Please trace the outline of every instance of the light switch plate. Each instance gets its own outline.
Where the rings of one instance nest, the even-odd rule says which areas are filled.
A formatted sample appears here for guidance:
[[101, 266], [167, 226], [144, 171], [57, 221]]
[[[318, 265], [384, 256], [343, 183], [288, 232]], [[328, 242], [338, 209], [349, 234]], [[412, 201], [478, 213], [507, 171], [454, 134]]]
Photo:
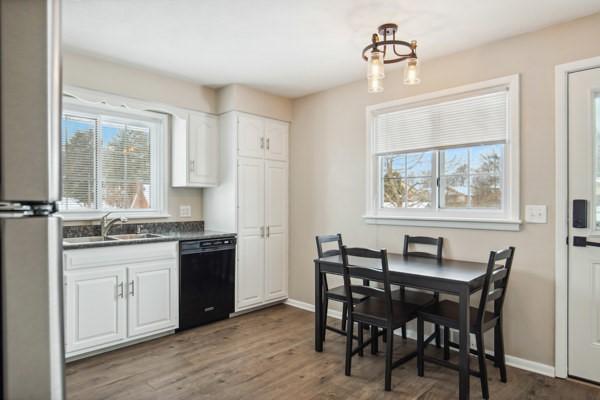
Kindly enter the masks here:
[[180, 205], [179, 210], [179, 216], [182, 217], [191, 217], [191, 206], [189, 205]]
[[547, 209], [546, 205], [526, 205], [525, 216], [525, 221], [529, 223], [541, 223], [539, 224], [547, 223]]

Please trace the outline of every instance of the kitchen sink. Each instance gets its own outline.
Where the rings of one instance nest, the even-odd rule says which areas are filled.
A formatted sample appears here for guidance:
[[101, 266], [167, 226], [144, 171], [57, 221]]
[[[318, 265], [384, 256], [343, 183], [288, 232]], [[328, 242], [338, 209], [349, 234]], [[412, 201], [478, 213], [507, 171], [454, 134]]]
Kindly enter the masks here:
[[72, 244], [85, 243], [95, 242], [112, 241], [117, 240], [117, 239], [110, 237], [95, 236], [92, 236], [88, 237], [77, 237], [63, 238], [63, 242]]
[[159, 238], [163, 236], [161, 235], [149, 233], [140, 233], [138, 234], [127, 234], [111, 235], [108, 237], [112, 239], [123, 240], [135, 240], [144, 239]]

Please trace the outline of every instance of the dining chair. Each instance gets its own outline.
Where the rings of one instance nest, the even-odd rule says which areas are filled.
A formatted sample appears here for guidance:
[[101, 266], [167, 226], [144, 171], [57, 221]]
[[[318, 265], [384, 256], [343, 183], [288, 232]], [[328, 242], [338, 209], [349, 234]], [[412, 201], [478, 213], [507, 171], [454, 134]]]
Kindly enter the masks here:
[[[346, 329], [348, 309], [347, 298], [344, 285], [337, 286], [333, 288], [329, 288], [327, 278], [327, 274], [323, 274], [323, 285], [324, 289], [322, 298], [324, 299], [323, 310], [322, 336], [325, 341], [326, 331], [329, 330], [344, 336], [346, 335]], [[316, 236], [316, 242], [318, 258], [341, 255], [342, 236], [339, 232], [338, 234], [324, 235]], [[341, 330], [333, 326], [327, 325], [327, 316], [329, 299], [335, 301], [342, 303], [342, 317]], [[357, 303], [365, 300], [366, 296], [356, 294], [353, 300]], [[332, 249], [324, 250], [323, 245], [336, 242], [336, 247]]]
[[[379, 251], [362, 248], [349, 248], [343, 245], [341, 249], [343, 264], [343, 270], [344, 282], [349, 310], [346, 337], [345, 376], [351, 376], [351, 369], [352, 357], [357, 354], [362, 357], [364, 348], [370, 344], [375, 354], [381, 327], [387, 336], [385, 346], [385, 391], [391, 391], [391, 375], [392, 369], [416, 356], [416, 351], [408, 354], [393, 362], [393, 335], [394, 330], [404, 325], [409, 321], [416, 318], [419, 307], [415, 305], [392, 299], [390, 285], [387, 253], [385, 249]], [[374, 262], [379, 265], [361, 266], [352, 265], [349, 261], [349, 257], [356, 257], [368, 262]], [[353, 326], [356, 321], [359, 335], [358, 347], [353, 349]], [[362, 332], [364, 325], [370, 325], [371, 336], [368, 341], [363, 341]], [[375, 281], [383, 284], [383, 289], [364, 285], [364, 280]], [[354, 302], [355, 295], [367, 296], [365, 300], [359, 303]], [[358, 279], [363, 279], [362, 284], [356, 283]]]
[[[479, 371], [470, 371], [471, 374], [480, 378], [483, 398], [489, 399], [489, 392], [487, 378], [486, 358], [493, 360], [495, 366], [499, 368], [502, 383], [507, 381], [502, 323], [502, 311], [515, 250], [514, 246], [503, 250], [490, 252], [481, 296], [478, 307], [470, 307], [470, 332], [475, 335], [477, 349], [470, 352], [478, 357]], [[450, 342], [449, 328], [458, 329], [459, 313], [458, 303], [448, 300], [444, 300], [418, 312], [417, 333], [418, 365], [418, 376], [424, 376], [424, 361], [428, 361], [457, 370], [458, 366], [447, 361], [449, 357], [449, 347], [458, 347], [458, 344]], [[424, 321], [436, 323], [444, 326], [444, 361], [424, 355]], [[483, 333], [496, 327], [494, 341], [494, 355], [485, 354], [484, 338]], [[494, 311], [487, 311], [485, 305], [494, 301]]]
[[[403, 255], [408, 256], [413, 256], [441, 260], [443, 249], [443, 237], [438, 237], [412, 236], [404, 235]], [[395, 290], [392, 295], [394, 299], [416, 304], [422, 306], [427, 306], [435, 303], [439, 301], [439, 292], [432, 293], [415, 290], [406, 290], [404, 286], [400, 286], [400, 290]], [[435, 253], [431, 253], [423, 251], [411, 250], [412, 245], [435, 246]], [[440, 347], [441, 343], [441, 330], [439, 325], [435, 323], [434, 335], [436, 347]], [[402, 337], [406, 340], [406, 326], [402, 327]], [[431, 341], [428, 338], [427, 342]]]

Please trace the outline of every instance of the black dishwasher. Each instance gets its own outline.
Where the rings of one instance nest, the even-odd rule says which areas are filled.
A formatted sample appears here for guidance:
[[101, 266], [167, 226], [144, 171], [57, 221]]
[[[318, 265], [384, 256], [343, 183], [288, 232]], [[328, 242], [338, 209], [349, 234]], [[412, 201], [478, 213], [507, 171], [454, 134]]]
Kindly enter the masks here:
[[230, 313], [234, 313], [235, 283], [235, 251], [236, 239], [232, 236], [223, 238], [182, 241], [180, 245], [180, 280], [179, 319], [179, 330], [189, 329], [210, 322], [228, 318]]

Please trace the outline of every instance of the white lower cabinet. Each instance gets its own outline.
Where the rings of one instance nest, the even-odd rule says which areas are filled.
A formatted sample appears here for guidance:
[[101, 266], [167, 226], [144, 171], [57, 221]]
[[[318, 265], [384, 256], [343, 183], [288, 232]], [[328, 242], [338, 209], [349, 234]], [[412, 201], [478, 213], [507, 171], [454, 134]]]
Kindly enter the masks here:
[[138, 245], [130, 245], [73, 250], [64, 251], [65, 313], [65, 328], [66, 358], [93, 352], [176, 329], [178, 325], [178, 279], [177, 242], [172, 242]]
[[151, 333], [165, 329], [171, 328], [177, 325], [178, 300], [178, 288], [176, 276], [176, 261], [167, 261], [146, 265], [140, 265], [128, 267], [129, 296], [128, 305], [128, 335], [132, 337]]
[[66, 273], [66, 327], [65, 331], [66, 339], [66, 354], [90, 348], [96, 348], [124, 340], [127, 335], [127, 316], [126, 303], [121, 296], [127, 272], [122, 268], [101, 268], [96, 270]]

